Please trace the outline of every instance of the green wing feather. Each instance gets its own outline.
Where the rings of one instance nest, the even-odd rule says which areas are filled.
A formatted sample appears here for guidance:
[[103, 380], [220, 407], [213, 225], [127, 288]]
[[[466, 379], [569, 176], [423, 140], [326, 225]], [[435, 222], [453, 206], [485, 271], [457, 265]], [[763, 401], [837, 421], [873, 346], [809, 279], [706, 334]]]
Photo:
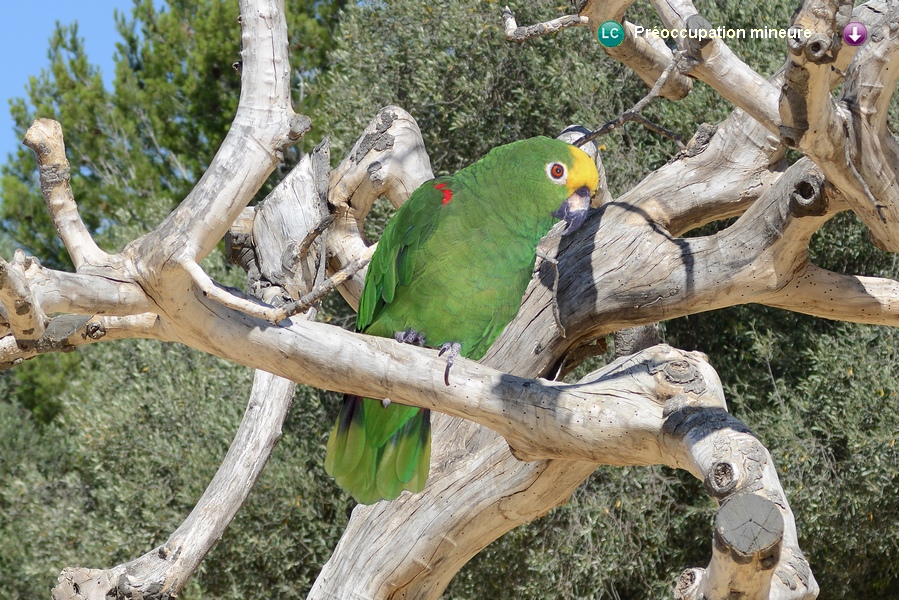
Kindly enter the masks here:
[[393, 301], [398, 286], [411, 284], [416, 257], [422, 244], [430, 238], [442, 216], [443, 193], [434, 186], [449, 179], [438, 179], [427, 182], [418, 188], [385, 228], [367, 272], [363, 294], [360, 299], [357, 320], [357, 330], [365, 332], [385, 306]]
[[362, 399], [360, 397], [347, 395], [344, 400], [343, 409], [328, 441], [325, 462], [326, 472], [336, 479], [342, 479], [354, 470], [360, 462], [365, 448], [365, 437]]

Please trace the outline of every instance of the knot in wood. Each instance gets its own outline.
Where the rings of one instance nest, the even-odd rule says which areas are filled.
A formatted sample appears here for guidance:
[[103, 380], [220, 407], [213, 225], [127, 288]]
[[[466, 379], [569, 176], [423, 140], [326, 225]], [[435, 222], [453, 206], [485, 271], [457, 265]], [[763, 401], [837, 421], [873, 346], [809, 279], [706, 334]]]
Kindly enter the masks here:
[[812, 577], [811, 568], [807, 560], [798, 547], [791, 550], [793, 555], [786, 563], [786, 568], [779, 569], [774, 573], [781, 581], [786, 586], [791, 589], [797, 589], [797, 582], [807, 589]]
[[663, 417], [667, 417], [676, 412], [689, 406], [689, 398], [682, 394], [679, 394], [668, 399], [663, 406]]
[[790, 27], [787, 43], [789, 52], [795, 56], [803, 55], [807, 61], [816, 64], [825, 64], [833, 62], [835, 54], [830, 51], [835, 47], [834, 37], [820, 33], [813, 33], [807, 38], [800, 27]]
[[379, 151], [383, 151], [393, 147], [395, 141], [395, 137], [387, 132], [393, 124], [398, 118], [397, 114], [390, 110], [383, 109], [379, 113], [374, 132], [365, 134], [362, 139], [358, 142], [356, 150], [353, 157], [354, 162], [358, 163], [372, 150]]
[[717, 130], [717, 125], [711, 125], [707, 123], [702, 123], [699, 127], [694, 135], [688, 143], [683, 153], [685, 157], [691, 157], [699, 155], [707, 148], [711, 141]]
[[675, 589], [675, 596], [676, 600], [682, 600], [697, 597], [698, 586], [705, 569], [697, 568], [690, 568], [683, 571], [679, 577]]
[[290, 128], [288, 136], [290, 140], [295, 141], [299, 139], [312, 128], [312, 121], [308, 116], [301, 114], [297, 114], [292, 117], [290, 123]]
[[700, 50], [712, 41], [709, 31], [714, 29], [709, 21], [699, 14], [693, 14], [684, 21], [689, 34], [688, 36], [687, 43], [691, 54], [698, 54]]
[[[26, 339], [22, 339], [16, 338], [15, 341], [18, 348], [23, 351], [30, 351], [38, 347], [38, 343], [36, 340]], [[22, 331], [22, 335], [31, 335], [34, 333], [34, 329], [30, 328]]]
[[693, 379], [693, 373], [692, 366], [685, 360], [667, 362], [663, 370], [667, 381], [674, 383], [682, 383], [687, 382]]
[[51, 190], [62, 183], [68, 183], [70, 180], [70, 167], [56, 164], [40, 165], [40, 179], [42, 192]]
[[781, 125], [779, 128], [779, 134], [781, 139], [785, 145], [791, 148], [797, 148], [807, 129], [807, 124], [802, 124], [801, 126], [793, 127], [785, 125]]
[[360, 141], [358, 150], [354, 158], [355, 162], [359, 163], [370, 150], [383, 151], [393, 147], [395, 139], [393, 135], [382, 133], [371, 133], [367, 135]]
[[15, 300], [14, 308], [16, 315], [21, 316], [26, 315], [30, 313], [32, 309], [32, 303], [27, 300]]
[[790, 213], [796, 217], [815, 216], [823, 216], [827, 211], [827, 204], [826, 199], [822, 191], [824, 179], [815, 173], [808, 173], [801, 178], [795, 185], [793, 190], [790, 194], [790, 201], [789, 205]]
[[89, 322], [86, 327], [86, 336], [97, 341], [106, 335], [106, 331], [105, 327], [102, 323], [96, 322]]
[[688, 361], [683, 359], [674, 360], [668, 361], [661, 365], [656, 365], [650, 368], [650, 373], [655, 374], [661, 371], [667, 383], [681, 387], [684, 393], [702, 394], [706, 389], [704, 379], [694, 365]]
[[821, 61], [827, 57], [828, 53], [833, 46], [833, 40], [827, 36], [820, 34], [813, 34], [806, 43], [805, 48], [806, 57], [813, 61]]
[[387, 173], [384, 172], [382, 163], [379, 161], [374, 161], [368, 165], [367, 169], [368, 176], [373, 188], [377, 191], [379, 191], [383, 188], [387, 178]]
[[729, 495], [736, 489], [738, 480], [738, 470], [735, 464], [728, 461], [721, 461], [713, 464], [712, 467], [706, 475], [704, 485], [710, 495], [718, 499], [724, 498]]

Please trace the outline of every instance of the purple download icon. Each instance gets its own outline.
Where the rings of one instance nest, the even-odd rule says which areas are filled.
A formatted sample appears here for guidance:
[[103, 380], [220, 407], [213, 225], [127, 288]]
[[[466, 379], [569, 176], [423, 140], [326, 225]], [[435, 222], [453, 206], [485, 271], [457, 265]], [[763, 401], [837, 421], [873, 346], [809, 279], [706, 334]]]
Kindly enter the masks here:
[[850, 22], [844, 27], [842, 36], [845, 43], [852, 46], [860, 46], [867, 40], [868, 34], [867, 30], [864, 24], [857, 22]]

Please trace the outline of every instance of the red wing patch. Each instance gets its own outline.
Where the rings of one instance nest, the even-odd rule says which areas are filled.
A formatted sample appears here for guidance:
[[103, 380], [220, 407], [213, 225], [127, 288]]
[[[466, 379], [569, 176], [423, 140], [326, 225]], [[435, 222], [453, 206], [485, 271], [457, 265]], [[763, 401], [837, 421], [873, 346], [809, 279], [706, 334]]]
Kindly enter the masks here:
[[438, 183], [440, 184], [435, 184], [434, 188], [442, 192], [443, 196], [442, 204], [445, 205], [451, 201], [453, 192], [446, 187], [446, 183]]

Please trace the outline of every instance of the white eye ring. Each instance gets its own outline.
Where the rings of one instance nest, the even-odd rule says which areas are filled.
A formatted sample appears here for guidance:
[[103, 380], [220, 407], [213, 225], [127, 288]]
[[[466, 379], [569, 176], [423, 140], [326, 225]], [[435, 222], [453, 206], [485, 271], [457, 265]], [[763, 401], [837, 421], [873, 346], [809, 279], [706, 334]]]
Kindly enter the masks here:
[[564, 185], [567, 181], [568, 169], [564, 164], [557, 162], [553, 162], [546, 165], [546, 173], [548, 178], [554, 183], [560, 185]]

